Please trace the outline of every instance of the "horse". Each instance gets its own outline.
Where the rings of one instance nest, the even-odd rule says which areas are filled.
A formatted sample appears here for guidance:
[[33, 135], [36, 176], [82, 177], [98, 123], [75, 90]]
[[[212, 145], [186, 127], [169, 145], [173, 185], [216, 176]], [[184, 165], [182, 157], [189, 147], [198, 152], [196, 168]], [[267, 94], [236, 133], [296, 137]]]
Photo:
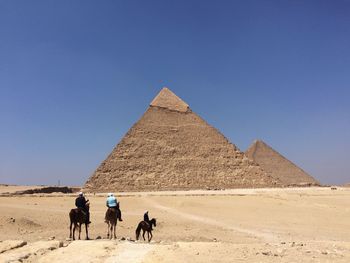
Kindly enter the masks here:
[[[86, 224], [86, 220], [87, 214], [83, 210], [79, 208], [71, 209], [71, 210], [69, 214], [70, 222], [70, 237], [71, 239], [73, 235], [73, 240], [75, 240], [75, 231], [78, 226], [79, 230], [79, 239], [80, 241], [81, 231], [81, 225], [84, 224], [85, 224], [86, 234], [86, 240], [89, 240], [88, 233], [88, 224]], [[89, 211], [89, 203], [86, 204], [87, 211]], [[72, 230], [72, 226], [74, 223], [73, 232]]]
[[108, 208], [105, 214], [105, 221], [107, 224], [107, 238], [113, 239], [112, 238], [112, 232], [113, 234], [114, 239], [116, 239], [116, 227], [118, 219], [117, 210], [116, 206], [112, 208]]
[[147, 230], [148, 238], [148, 242], [150, 242], [153, 236], [152, 233], [152, 226], [153, 224], [155, 228], [156, 226], [156, 219], [154, 218], [152, 219], [151, 219], [149, 223], [145, 222], [146, 221], [141, 221], [138, 225], [136, 231], [136, 240], [140, 239], [139, 238], [141, 229], [143, 230], [143, 236], [142, 234], [144, 241], [145, 239], [145, 233]]

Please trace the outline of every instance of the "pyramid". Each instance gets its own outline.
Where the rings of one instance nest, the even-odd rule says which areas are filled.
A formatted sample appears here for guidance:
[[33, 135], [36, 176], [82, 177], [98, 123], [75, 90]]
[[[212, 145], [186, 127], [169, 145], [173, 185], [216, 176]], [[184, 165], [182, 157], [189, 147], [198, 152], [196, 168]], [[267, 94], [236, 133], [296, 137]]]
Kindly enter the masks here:
[[141, 191], [172, 190], [229, 188], [248, 187], [266, 187], [279, 185], [277, 181], [263, 171], [259, 166], [249, 159], [223, 136], [220, 132], [208, 124], [196, 114], [192, 112], [188, 105], [167, 88], [163, 88], [154, 99], [145, 113], [131, 128], [109, 155], [101, 164], [85, 184], [84, 189], [91, 192], [122, 191]]
[[261, 166], [261, 168], [269, 174], [278, 181], [279, 181], [285, 186], [301, 186], [320, 185], [318, 181], [304, 171], [279, 153], [273, 149], [264, 142], [260, 140], [256, 140], [247, 150], [245, 153], [247, 157]]

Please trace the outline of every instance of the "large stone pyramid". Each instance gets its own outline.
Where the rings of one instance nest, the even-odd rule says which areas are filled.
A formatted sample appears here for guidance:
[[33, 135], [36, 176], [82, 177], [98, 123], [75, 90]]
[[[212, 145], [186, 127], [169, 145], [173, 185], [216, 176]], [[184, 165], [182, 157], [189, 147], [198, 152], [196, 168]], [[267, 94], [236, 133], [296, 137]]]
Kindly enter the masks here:
[[300, 168], [290, 161], [273, 149], [261, 140], [256, 140], [248, 149], [245, 153], [248, 158], [255, 162], [259, 164], [263, 170], [264, 170], [274, 178], [279, 181], [285, 186], [299, 186], [320, 185], [319, 182]]
[[278, 182], [265, 172], [257, 165], [246, 157], [217, 130], [208, 124], [196, 114], [191, 111], [188, 105], [167, 88], [163, 88], [151, 103], [149, 107], [142, 117], [128, 132], [107, 158], [97, 169], [83, 187], [88, 191], [140, 191], [200, 189], [211, 188], [266, 187], [277, 186]]

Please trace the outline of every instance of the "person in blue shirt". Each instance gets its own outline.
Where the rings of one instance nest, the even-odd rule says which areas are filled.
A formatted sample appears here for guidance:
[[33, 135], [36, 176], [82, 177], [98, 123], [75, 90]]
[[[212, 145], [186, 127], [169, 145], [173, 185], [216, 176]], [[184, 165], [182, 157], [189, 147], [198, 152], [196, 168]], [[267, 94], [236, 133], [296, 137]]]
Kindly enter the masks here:
[[121, 217], [121, 211], [119, 207], [119, 202], [117, 202], [117, 200], [113, 193], [109, 193], [106, 201], [106, 206], [109, 208], [114, 208], [116, 209], [117, 217], [120, 220], [118, 221], [123, 221]]

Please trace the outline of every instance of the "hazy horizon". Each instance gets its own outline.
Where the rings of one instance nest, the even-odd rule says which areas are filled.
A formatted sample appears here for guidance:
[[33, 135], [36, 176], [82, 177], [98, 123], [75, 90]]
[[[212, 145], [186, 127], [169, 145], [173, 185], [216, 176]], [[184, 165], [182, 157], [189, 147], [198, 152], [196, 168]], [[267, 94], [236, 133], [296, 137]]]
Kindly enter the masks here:
[[350, 182], [347, 151], [350, 146], [350, 1], [296, 1], [290, 2], [268, 1], [175, 1], [103, 1], [1, 1], [0, 9], [0, 183], [15, 184], [57, 184], [59, 179], [61, 185], [82, 185], [112, 150], [126, 132], [140, 117], [163, 86], [167, 86], [190, 106], [192, 110], [217, 129], [244, 152], [255, 139], [260, 139], [324, 184], [341, 184]]

